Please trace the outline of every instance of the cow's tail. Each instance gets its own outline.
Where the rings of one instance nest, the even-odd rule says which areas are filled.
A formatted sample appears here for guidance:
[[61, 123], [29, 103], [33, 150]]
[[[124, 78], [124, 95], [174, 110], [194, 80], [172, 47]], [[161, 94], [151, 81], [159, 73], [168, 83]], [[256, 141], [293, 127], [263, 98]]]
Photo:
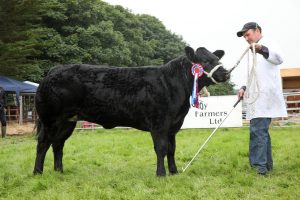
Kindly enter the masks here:
[[36, 129], [36, 134], [37, 138], [41, 138], [44, 137], [44, 127], [42, 121], [38, 118], [36, 121], [35, 127]]

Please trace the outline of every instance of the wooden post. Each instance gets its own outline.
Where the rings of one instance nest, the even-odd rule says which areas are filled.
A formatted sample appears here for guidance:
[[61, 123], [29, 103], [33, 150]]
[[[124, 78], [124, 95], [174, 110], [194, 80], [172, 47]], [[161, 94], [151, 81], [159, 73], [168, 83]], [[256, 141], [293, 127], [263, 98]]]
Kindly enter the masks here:
[[19, 98], [19, 125], [22, 125], [23, 123], [23, 108], [22, 95], [20, 95]]

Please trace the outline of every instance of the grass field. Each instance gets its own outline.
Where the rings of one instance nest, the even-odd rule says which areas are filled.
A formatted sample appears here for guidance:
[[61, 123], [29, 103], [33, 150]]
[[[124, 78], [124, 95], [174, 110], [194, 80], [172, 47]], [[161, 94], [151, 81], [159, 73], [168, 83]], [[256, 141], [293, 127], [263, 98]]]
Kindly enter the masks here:
[[[249, 137], [248, 128], [221, 128], [213, 137], [186, 172], [173, 176], [168, 176], [164, 178], [155, 177], [156, 159], [150, 134], [133, 129], [122, 129], [86, 131], [75, 131], [65, 145], [64, 152], [64, 174], [53, 171], [53, 154], [50, 148], [46, 157], [43, 175], [36, 176], [32, 174], [35, 156], [36, 141], [33, 135], [18, 136], [10, 137], [0, 140], [0, 199], [93, 199], [183, 199], [300, 199], [300, 128], [272, 128], [271, 133], [273, 148], [274, 170], [265, 177], [258, 175], [248, 165], [248, 143]], [[211, 129], [192, 129], [180, 131], [177, 136], [177, 145], [176, 156], [177, 164], [179, 171], [191, 159], [200, 146], [211, 133]]]

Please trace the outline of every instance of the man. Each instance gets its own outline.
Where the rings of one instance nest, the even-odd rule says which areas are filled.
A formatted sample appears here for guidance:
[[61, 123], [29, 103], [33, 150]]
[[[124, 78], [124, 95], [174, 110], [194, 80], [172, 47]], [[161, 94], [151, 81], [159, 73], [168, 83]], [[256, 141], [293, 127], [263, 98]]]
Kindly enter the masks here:
[[2, 137], [3, 139], [6, 135], [6, 117], [5, 112], [6, 102], [6, 98], [4, 89], [1, 86], [0, 88], [0, 113], [1, 129]]
[[248, 77], [248, 85], [241, 88], [238, 93], [239, 98], [244, 97], [247, 105], [247, 110], [246, 119], [250, 121], [250, 132], [249, 157], [250, 165], [256, 169], [260, 175], [266, 175], [268, 171], [272, 170], [273, 166], [271, 140], [269, 133], [269, 126], [272, 118], [283, 117], [287, 117], [286, 108], [282, 92], [282, 88], [279, 65], [283, 62], [282, 56], [278, 47], [274, 43], [269, 41], [263, 36], [261, 27], [255, 22], [250, 22], [245, 24], [241, 30], [237, 32], [237, 37], [243, 37], [251, 45], [250, 48], [253, 53], [252, 45], [254, 44], [255, 52], [258, 52], [252, 56], [256, 56], [256, 64], [253, 65], [254, 69], [250, 74], [251, 77]]

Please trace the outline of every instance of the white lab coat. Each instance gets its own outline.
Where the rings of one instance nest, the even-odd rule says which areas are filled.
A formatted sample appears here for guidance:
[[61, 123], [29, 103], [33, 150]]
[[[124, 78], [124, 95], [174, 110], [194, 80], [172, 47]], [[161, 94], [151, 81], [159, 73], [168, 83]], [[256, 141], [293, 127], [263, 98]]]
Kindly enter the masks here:
[[[266, 38], [262, 37], [258, 43], [263, 45], [267, 47], [269, 51], [269, 56], [267, 60], [262, 55], [257, 53], [257, 59], [256, 72], [251, 84], [247, 86], [245, 100], [247, 106], [247, 110], [246, 119], [250, 120], [254, 118], [268, 118], [287, 117], [286, 105], [284, 99], [282, 91], [282, 83], [280, 73], [280, 69], [279, 65], [283, 62], [282, 54], [279, 48], [276, 44], [269, 42]], [[253, 65], [250, 63], [249, 72]], [[249, 77], [252, 77], [251, 72]], [[248, 81], [249, 84], [249, 78]]]

